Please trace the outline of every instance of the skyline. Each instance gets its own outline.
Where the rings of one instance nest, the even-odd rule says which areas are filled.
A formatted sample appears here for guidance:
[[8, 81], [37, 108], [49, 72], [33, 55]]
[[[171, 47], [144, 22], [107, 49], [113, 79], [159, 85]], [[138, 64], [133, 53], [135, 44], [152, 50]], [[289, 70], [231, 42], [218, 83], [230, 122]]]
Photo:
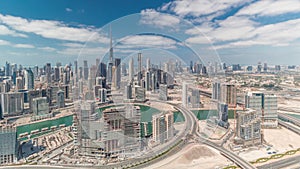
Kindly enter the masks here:
[[[281, 64], [285, 65], [294, 64], [299, 64], [297, 57], [300, 51], [298, 47], [300, 35], [297, 31], [300, 27], [300, 16], [299, 1], [294, 0], [282, 1], [232, 1], [207, 3], [203, 1], [188, 0], [190, 1], [176, 1], [134, 2], [132, 6], [125, 8], [127, 1], [119, 1], [109, 4], [89, 1], [85, 4], [82, 0], [75, 3], [68, 1], [60, 3], [53, 1], [44, 3], [22, 2], [17, 5], [12, 1], [5, 1], [0, 4], [0, 34], [1, 66], [6, 60], [12, 63], [16, 62], [27, 63], [40, 64], [56, 60], [65, 63], [73, 62], [78, 56], [80, 50], [88, 39], [90, 43], [101, 44], [102, 48], [91, 46], [85, 56], [108, 50], [107, 46], [109, 37], [108, 33], [99, 31], [104, 25], [104, 30], [110, 22], [117, 23], [116, 19], [126, 15], [130, 19], [135, 20], [129, 14], [139, 13], [140, 18], [138, 28], [133, 24], [127, 29], [123, 29], [122, 22], [113, 27], [113, 39], [117, 42], [123, 39], [129, 29], [146, 29], [150, 32], [160, 30], [173, 29], [174, 32], [184, 19], [193, 23], [196, 27], [177, 33], [183, 36], [184, 43], [195, 45], [202, 45], [211, 41], [222, 61], [228, 64], [255, 64], [260, 61], [270, 64]], [[178, 43], [162, 36], [149, 36], [145, 38], [140, 36], [135, 36], [127, 39], [126, 44], [133, 44], [147, 42], [142, 48], [160, 47], [161, 44], [169, 44], [162, 49], [169, 49]], [[129, 49], [115, 49], [116, 55], [127, 55], [137, 52]], [[203, 35], [199, 36], [199, 30], [209, 39], [203, 40]], [[38, 9], [31, 11], [32, 7]], [[54, 8], [58, 12], [53, 12]], [[152, 28], [148, 28], [151, 23]], [[176, 53], [180, 55], [182, 51]]]

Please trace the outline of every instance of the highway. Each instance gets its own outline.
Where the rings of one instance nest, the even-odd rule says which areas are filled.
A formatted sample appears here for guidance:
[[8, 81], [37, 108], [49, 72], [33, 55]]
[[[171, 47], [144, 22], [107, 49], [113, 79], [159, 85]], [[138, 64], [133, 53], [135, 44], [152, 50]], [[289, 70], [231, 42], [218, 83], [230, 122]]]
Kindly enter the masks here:
[[[198, 125], [194, 125], [191, 131], [191, 132], [196, 135], [199, 142], [206, 145], [216, 149], [217, 150], [221, 152], [221, 154], [228, 158], [238, 165], [240, 167], [246, 169], [255, 169], [255, 167], [251, 164], [237, 155], [230, 151], [205, 138], [202, 137], [202, 136], [197, 129], [198, 127]], [[192, 121], [193, 120], [192, 124], [197, 123], [198, 120], [196, 116], [189, 110], [184, 107], [180, 107], [179, 110], [181, 110], [182, 113], [187, 114], [187, 116], [191, 117]]]
[[268, 164], [267, 164], [257, 167], [259, 169], [280, 169], [286, 167], [288, 167], [295, 164], [300, 164], [300, 155], [297, 155], [297, 156], [286, 158], [288, 159], [284, 159]]

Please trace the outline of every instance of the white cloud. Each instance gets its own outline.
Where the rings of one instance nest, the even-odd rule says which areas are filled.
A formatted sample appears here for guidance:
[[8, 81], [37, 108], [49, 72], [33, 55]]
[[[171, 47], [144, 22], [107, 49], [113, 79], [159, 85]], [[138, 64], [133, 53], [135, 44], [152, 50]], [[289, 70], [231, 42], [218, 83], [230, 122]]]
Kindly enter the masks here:
[[72, 9], [70, 8], [66, 8], [64, 9], [68, 12], [72, 12]]
[[57, 53], [65, 55], [74, 56], [84, 56], [82, 57], [91, 56], [101, 56], [99, 55], [104, 54], [108, 52], [108, 50], [104, 48], [100, 47], [87, 47], [83, 48], [68, 48], [58, 51]]
[[135, 35], [131, 36], [128, 36], [121, 39], [118, 41], [122, 44], [116, 46], [116, 48], [121, 48], [125, 49], [132, 48], [162, 48], [167, 49], [176, 48], [176, 45], [180, 45], [176, 41], [165, 37], [153, 35]]
[[181, 20], [176, 17], [172, 16], [168, 14], [164, 14], [156, 11], [152, 9], [141, 10], [141, 18], [140, 23], [142, 24], [149, 25], [160, 28], [172, 28], [172, 29], [177, 26], [181, 22], [179, 21]]
[[199, 16], [207, 15], [226, 10], [232, 7], [247, 3], [250, 0], [224, 0], [220, 1], [202, 0], [177, 0], [170, 3], [168, 3], [161, 8], [161, 10], [169, 10], [180, 16], [185, 16], [189, 15], [198, 17]]
[[101, 34], [96, 30], [92, 28], [88, 27], [80, 27], [82, 28], [71, 27], [61, 22], [49, 20], [31, 20], [19, 17], [12, 16], [8, 15], [4, 15], [0, 14], [0, 22], [10, 27], [15, 30], [23, 32], [33, 33], [41, 36], [45, 38], [49, 38], [54, 39], [71, 41], [84, 42], [89, 41], [106, 43], [109, 42], [109, 39]]
[[5, 40], [1, 40], [0, 38], [0, 45], [2, 46], [6, 45], [4, 46], [9, 46], [17, 48], [35, 48], [35, 46], [28, 44], [15, 44]]
[[291, 13], [300, 12], [300, 1], [298, 0], [264, 0], [262, 1], [258, 1], [240, 10], [237, 14], [238, 15], [252, 15], [269, 16], [273, 16], [287, 13]]
[[62, 46], [74, 48], [82, 48], [84, 45], [80, 43], [63, 43]]
[[28, 44], [14, 44], [13, 47], [20, 48], [36, 48], [32, 45]]
[[8, 35], [16, 37], [25, 37], [23, 38], [27, 37], [27, 35], [18, 33], [15, 31], [11, 30], [7, 27], [3, 25], [0, 25], [0, 35]]
[[56, 49], [51, 47], [39, 47], [41, 48], [37, 48], [39, 49], [50, 52], [55, 51], [56, 51]]
[[0, 45], [10, 45], [10, 42], [4, 40], [0, 40]]

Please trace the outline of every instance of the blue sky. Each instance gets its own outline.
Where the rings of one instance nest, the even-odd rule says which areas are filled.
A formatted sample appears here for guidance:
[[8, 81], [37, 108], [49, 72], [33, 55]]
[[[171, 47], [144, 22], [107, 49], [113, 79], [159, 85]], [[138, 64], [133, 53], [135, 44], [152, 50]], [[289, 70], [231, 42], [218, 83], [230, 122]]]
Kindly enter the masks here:
[[[13, 63], [22, 63], [26, 65], [39, 65], [49, 62], [54, 63], [58, 61], [65, 63], [71, 62], [81, 54], [86, 57], [107, 52], [109, 41], [109, 28], [107, 24], [112, 22], [113, 36], [114, 42], [123, 42], [115, 50], [120, 56], [131, 55], [138, 50], [153, 48], [161, 48], [180, 55], [183, 59], [192, 53], [181, 45], [186, 44], [205, 56], [210, 56], [216, 50], [222, 61], [231, 64], [237, 63], [246, 64], [255, 64], [259, 61], [271, 64], [300, 64], [300, 0], [266, 0], [262, 1], [248, 0], [224, 0], [220, 1], [198, 0], [176, 0], [172, 1], [154, 0], [112, 0], [108, 1], [50, 0], [39, 1], [35, 0], [20, 1], [14, 0], [3, 0], [0, 4], [0, 65], [3, 65], [6, 60]], [[169, 36], [141, 36], [135, 34], [152, 32], [164, 35], [171, 35], [174, 39]], [[185, 21], [192, 22], [193, 26], [188, 25]], [[173, 40], [179, 38], [181, 42]]]

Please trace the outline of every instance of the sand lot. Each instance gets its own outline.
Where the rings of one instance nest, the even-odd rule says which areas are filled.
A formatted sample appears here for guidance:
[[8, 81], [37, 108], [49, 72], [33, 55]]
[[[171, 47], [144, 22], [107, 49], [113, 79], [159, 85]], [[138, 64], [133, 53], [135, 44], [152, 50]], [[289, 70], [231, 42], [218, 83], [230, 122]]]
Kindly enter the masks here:
[[176, 154], [160, 162], [148, 167], [147, 169], [181, 169], [185, 168], [194, 169], [210, 169], [222, 167], [226, 165], [226, 164], [230, 164], [231, 162], [221, 155], [215, 150], [206, 146], [198, 144], [190, 144], [183, 150], [182, 150]]
[[300, 141], [300, 136], [293, 132], [285, 128], [280, 128], [282, 129], [264, 129], [265, 139], [267, 143], [271, 145], [270, 149], [268, 151], [267, 148], [269, 146], [262, 146], [260, 147], [255, 150], [254, 149], [240, 153], [239, 155], [248, 161], [252, 161], [262, 157], [268, 157], [272, 155], [273, 154], [267, 154], [271, 152], [282, 153], [299, 148], [300, 148], [300, 144], [299, 139]]

